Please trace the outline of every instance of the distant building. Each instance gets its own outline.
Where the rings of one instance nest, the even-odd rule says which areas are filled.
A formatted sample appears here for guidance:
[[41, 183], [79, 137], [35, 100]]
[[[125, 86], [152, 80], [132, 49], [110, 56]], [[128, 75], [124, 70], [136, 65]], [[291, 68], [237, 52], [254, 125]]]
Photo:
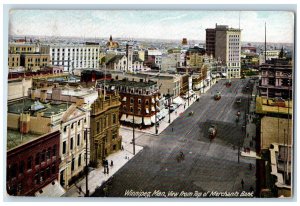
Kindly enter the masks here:
[[[21, 124], [19, 130], [12, 130], [8, 128], [7, 133], [7, 145], [6, 190], [9, 195], [18, 196], [36, 196], [46, 192], [45, 188], [50, 187], [54, 188], [55, 195], [60, 196], [66, 192], [61, 187], [57, 181], [58, 179], [60, 158], [59, 154], [60, 146], [60, 131], [48, 132], [44, 132], [41, 134], [30, 133], [26, 132], [28, 125], [27, 119], [30, 118], [25, 114], [20, 116], [20, 118], [15, 120], [17, 124]], [[53, 194], [46, 193], [46, 196], [51, 197]]]
[[8, 83], [8, 101], [15, 99], [23, 98], [28, 96], [28, 91], [32, 86], [32, 78], [22, 78], [24, 79], [19, 79], [9, 80]]
[[183, 38], [182, 41], [181, 45], [182, 44], [183, 45], [187, 45], [188, 44], [187, 39], [188, 38]]
[[109, 40], [106, 44], [106, 47], [109, 49], [115, 49], [119, 48], [119, 43], [115, 41], [113, 41], [112, 36], [111, 34]]
[[31, 70], [35, 71], [40, 69], [40, 67], [48, 66], [50, 62], [50, 58], [49, 54], [31, 53], [27, 54], [27, 53], [25, 54], [21, 54], [21, 58], [20, 63], [21, 66], [25, 67], [26, 70]]
[[96, 80], [107, 79], [111, 79], [111, 74], [107, 72], [105, 75], [105, 71], [101, 70], [102, 71], [96, 70], [83, 70], [81, 73], [81, 75], [80, 82], [85, 83], [97, 82], [96, 81]]
[[267, 61], [273, 59], [278, 59], [279, 57], [279, 55], [281, 50], [268, 50], [266, 51], [262, 51], [262, 52], [259, 56], [259, 64], [262, 65], [262, 64], [266, 63], [265, 61], [265, 57]]
[[99, 90], [99, 96], [96, 100], [91, 106], [90, 127], [90, 143], [91, 141], [90, 149], [91, 161], [92, 165], [98, 165], [98, 163], [102, 164], [103, 160], [107, 158], [108, 155], [121, 149], [121, 137], [119, 134], [119, 129], [120, 125], [119, 120], [119, 112], [121, 103], [119, 100], [119, 95], [114, 92], [106, 92], [104, 96], [103, 90]]
[[[241, 57], [241, 30], [239, 29], [230, 28], [226, 25], [216, 25], [216, 29], [206, 29], [206, 49], [209, 55], [214, 52], [213, 56], [227, 66], [226, 73], [227, 78], [239, 78], [240, 74], [241, 64], [240, 65]], [[216, 46], [213, 51], [213, 45]]]
[[11, 69], [16, 68], [21, 66], [20, 62], [21, 58], [20, 54], [13, 54], [9, 53], [8, 56], [8, 65], [9, 69]]
[[89, 43], [83, 43], [79, 44], [51, 44], [49, 45], [50, 55], [50, 63], [53, 65], [59, 66], [63, 66], [64, 67], [64, 71], [69, 71], [72, 69], [91, 69], [89, 68], [95, 69], [99, 67], [100, 46], [96, 43], [93, 44]]

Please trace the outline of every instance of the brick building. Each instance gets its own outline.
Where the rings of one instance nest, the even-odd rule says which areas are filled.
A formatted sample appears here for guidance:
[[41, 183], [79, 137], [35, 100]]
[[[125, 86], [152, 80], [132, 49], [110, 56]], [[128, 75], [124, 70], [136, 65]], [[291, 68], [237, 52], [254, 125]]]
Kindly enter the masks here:
[[133, 125], [133, 117], [134, 119], [134, 124], [141, 126], [149, 126], [155, 123], [155, 113], [158, 112], [156, 108], [158, 104], [158, 90], [157, 83], [152, 81], [145, 81], [141, 78], [140, 81], [131, 81], [127, 79], [120, 80], [116, 79], [117, 80], [113, 80], [104, 82], [103, 80], [98, 82], [97, 88], [115, 90], [119, 92], [121, 102], [120, 111], [120, 119], [121, 123], [129, 125]]
[[57, 192], [61, 191], [60, 195], [62, 195], [64, 191], [59, 185], [57, 181], [58, 179], [60, 158], [59, 154], [60, 146], [60, 132], [56, 131], [39, 135], [25, 132], [26, 127], [24, 124], [20, 132], [16, 130], [7, 130], [7, 158], [6, 187], [8, 195], [29, 196], [33, 196], [37, 193], [43, 193], [43, 188], [50, 184], [56, 186]]

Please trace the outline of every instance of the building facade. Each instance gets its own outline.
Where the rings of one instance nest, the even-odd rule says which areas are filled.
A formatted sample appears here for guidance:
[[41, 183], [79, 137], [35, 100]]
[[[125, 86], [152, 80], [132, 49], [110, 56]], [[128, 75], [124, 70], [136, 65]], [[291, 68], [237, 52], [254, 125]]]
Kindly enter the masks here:
[[259, 88], [260, 97], [261, 96], [271, 98], [279, 97], [285, 99], [292, 99], [293, 95], [293, 81], [292, 76], [293, 74], [292, 65], [277, 65], [265, 64], [260, 66], [261, 76], [261, 82]]
[[50, 55], [50, 63], [53, 65], [59, 66], [63, 66], [65, 71], [67, 71], [71, 69], [84, 69], [91, 68], [95, 69], [99, 67], [100, 46], [96, 43], [93, 44], [89, 43], [85, 43], [83, 44], [51, 44], [49, 45]]
[[157, 111], [158, 99], [158, 90], [157, 83], [152, 81], [145, 81], [142, 79], [139, 81], [133, 81], [126, 79], [121, 80], [115, 79], [117, 80], [112, 80], [108, 82], [107, 81], [104, 87], [104, 80], [97, 83], [97, 88], [105, 89], [104, 88], [118, 91], [120, 95], [121, 104], [120, 109], [120, 122], [124, 124], [130, 125], [149, 126], [155, 123], [155, 115]]
[[119, 96], [116, 92], [106, 93], [102, 92], [102, 90], [99, 90], [99, 96], [96, 100], [91, 106], [90, 127], [90, 159], [92, 165], [97, 165], [103, 161], [108, 155], [121, 149], [121, 137], [119, 134], [120, 123], [119, 122], [119, 112], [121, 103], [119, 100]]
[[[213, 52], [213, 44], [215, 45], [214, 53], [214, 57], [216, 58], [227, 66], [226, 75], [229, 78], [239, 78], [241, 71], [241, 29], [230, 28], [226, 25], [216, 25], [216, 29], [207, 29], [206, 32], [207, 44], [208, 48], [205, 48], [211, 52]], [[215, 42], [213, 43], [213, 39]], [[215, 30], [215, 35], [214, 33]]]
[[43, 188], [50, 184], [57, 184], [59, 169], [59, 165], [60, 159], [59, 155], [60, 143], [60, 132], [56, 131], [39, 135], [34, 135], [26, 133], [21, 135], [22, 131], [20, 132], [16, 130], [8, 130], [7, 137], [8, 135], [7, 144], [7, 155], [6, 190], [9, 195], [20, 196], [34, 196], [36, 192], [43, 193]]

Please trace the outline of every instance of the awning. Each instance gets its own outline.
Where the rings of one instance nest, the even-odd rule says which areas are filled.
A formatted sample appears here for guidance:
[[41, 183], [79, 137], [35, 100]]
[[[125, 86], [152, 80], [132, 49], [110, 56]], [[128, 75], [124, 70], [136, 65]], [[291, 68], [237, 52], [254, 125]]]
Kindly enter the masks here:
[[141, 124], [142, 122], [142, 117], [136, 116], [134, 116], [134, 124]]
[[155, 107], [153, 105], [151, 108], [151, 111], [155, 112]]
[[126, 121], [127, 117], [126, 119], [126, 114], [123, 114], [120, 120], [122, 121]]
[[149, 117], [144, 117], [144, 125], [151, 125], [151, 118]]
[[152, 99], [152, 103], [154, 104], [155, 103], [155, 99], [153, 97]]
[[184, 102], [182, 98], [178, 96], [178, 98], [177, 96], [174, 100], [173, 98], [173, 103], [179, 105], [183, 104]]
[[146, 108], [146, 113], [149, 114], [149, 110], [150, 109]]
[[151, 116], [151, 122], [154, 123], [155, 123], [155, 115]]
[[125, 96], [122, 100], [122, 101], [126, 101], [126, 97]]
[[40, 197], [59, 197], [61, 196], [66, 192], [63, 187], [59, 184], [57, 180], [54, 181], [43, 188], [37, 192], [36, 191], [35, 196]]
[[133, 116], [132, 115], [128, 115], [127, 118], [127, 120], [125, 121], [132, 123], [133, 123]]

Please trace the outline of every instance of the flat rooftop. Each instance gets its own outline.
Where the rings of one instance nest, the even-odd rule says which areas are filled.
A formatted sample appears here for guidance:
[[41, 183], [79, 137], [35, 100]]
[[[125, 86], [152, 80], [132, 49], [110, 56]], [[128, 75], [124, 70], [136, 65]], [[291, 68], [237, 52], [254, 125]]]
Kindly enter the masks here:
[[[125, 80], [109, 80], [111, 81], [106, 81], [105, 84], [107, 85], [114, 86], [118, 85], [122, 86], [139, 87], [147, 87], [152, 86], [158, 83], [152, 81], [144, 82], [135, 81]], [[100, 83], [104, 83], [104, 80], [102, 80], [98, 82], [98, 84]]]
[[8, 113], [20, 114], [20, 113], [24, 112], [28, 112], [32, 115], [30, 116], [37, 116], [35, 115], [39, 112], [43, 112], [44, 113], [43, 117], [49, 117], [52, 115], [58, 114], [62, 112], [67, 110], [67, 108], [72, 105], [70, 104], [59, 102], [54, 102], [54, 101], [46, 103], [41, 103], [41, 102], [30, 99], [23, 99], [17, 101], [11, 102], [8, 106]]
[[38, 138], [43, 135], [34, 134], [30, 133], [26, 134], [21, 134], [19, 131], [15, 130], [8, 129], [7, 132], [7, 150], [13, 149], [14, 148], [22, 144], [24, 144], [30, 141]]

